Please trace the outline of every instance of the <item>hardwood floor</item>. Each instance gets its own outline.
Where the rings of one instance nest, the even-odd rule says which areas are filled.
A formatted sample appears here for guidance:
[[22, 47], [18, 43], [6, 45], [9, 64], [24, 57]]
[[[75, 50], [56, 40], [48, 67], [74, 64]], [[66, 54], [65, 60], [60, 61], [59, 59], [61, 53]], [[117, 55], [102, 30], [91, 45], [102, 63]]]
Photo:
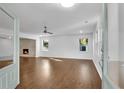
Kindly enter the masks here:
[[101, 88], [101, 80], [92, 61], [90, 60], [85, 60], [67, 59], [61, 59], [57, 60], [46, 58], [25, 58], [21, 57], [20, 60], [20, 66], [21, 64], [20, 71], [20, 83], [17, 87], [17, 89], [32, 89], [30, 88], [37, 89], [45, 89], [49, 88], [58, 89], [77, 89], [75, 88], [82, 89], [90, 89], [94, 88], [97, 89]]
[[7, 66], [12, 64], [13, 62], [13, 60], [2, 60], [4, 61], [0, 61], [0, 69], [1, 69]]

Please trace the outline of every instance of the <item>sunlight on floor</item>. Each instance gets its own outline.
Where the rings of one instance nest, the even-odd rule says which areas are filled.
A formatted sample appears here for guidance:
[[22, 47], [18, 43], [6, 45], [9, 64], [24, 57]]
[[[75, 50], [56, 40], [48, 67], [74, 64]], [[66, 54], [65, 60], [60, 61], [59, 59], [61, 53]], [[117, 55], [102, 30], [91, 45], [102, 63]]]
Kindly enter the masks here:
[[55, 61], [57, 61], [62, 62], [63, 60], [58, 59], [54, 58], [48, 58]]
[[41, 69], [42, 67], [41, 72], [46, 79], [46, 81], [49, 77], [51, 72], [50, 67], [51, 67], [50, 64], [49, 60], [45, 59], [43, 59], [42, 62], [43, 62], [41, 66], [42, 66]]

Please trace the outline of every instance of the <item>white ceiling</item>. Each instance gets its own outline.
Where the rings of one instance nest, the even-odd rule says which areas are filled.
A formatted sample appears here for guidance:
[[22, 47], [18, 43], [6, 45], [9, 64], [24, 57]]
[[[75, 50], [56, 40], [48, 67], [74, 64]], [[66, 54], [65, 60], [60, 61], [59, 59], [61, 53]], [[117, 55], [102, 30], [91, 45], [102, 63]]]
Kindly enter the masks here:
[[[3, 5], [13, 12], [20, 20], [20, 28], [21, 32], [32, 34], [40, 34], [43, 29], [42, 30], [42, 25], [44, 25], [44, 24], [48, 26], [48, 31], [55, 33], [59, 33], [72, 32], [72, 28], [74, 33], [77, 32], [79, 32], [79, 30], [83, 30], [90, 31], [94, 29], [96, 25], [96, 18], [101, 14], [102, 10], [102, 4], [88, 3], [79, 3], [75, 4], [75, 6], [71, 8], [65, 8], [60, 5], [61, 4], [51, 3], [30, 3], [32, 4], [24, 3], [16, 3], [12, 4], [8, 3], [3, 4]], [[86, 25], [85, 21], [89, 21], [88, 22]]]

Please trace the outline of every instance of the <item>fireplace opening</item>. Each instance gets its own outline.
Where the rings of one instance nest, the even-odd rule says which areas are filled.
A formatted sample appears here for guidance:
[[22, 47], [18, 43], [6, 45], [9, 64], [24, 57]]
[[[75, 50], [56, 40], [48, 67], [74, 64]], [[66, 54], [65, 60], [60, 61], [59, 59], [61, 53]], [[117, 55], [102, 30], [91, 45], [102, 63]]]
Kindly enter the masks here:
[[29, 54], [29, 49], [23, 49], [23, 54]]

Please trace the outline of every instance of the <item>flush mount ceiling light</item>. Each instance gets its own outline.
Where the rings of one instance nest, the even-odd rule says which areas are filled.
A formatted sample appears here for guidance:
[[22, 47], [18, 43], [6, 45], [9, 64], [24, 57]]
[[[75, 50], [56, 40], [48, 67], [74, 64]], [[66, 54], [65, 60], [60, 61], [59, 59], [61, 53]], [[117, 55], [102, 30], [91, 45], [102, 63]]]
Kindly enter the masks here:
[[84, 31], [80, 30], [80, 34], [84, 33], [82, 32]]
[[69, 8], [70, 7], [74, 6], [74, 3], [69, 2], [65, 3], [67, 2], [63, 3], [61, 3], [60, 2], [61, 6]]

